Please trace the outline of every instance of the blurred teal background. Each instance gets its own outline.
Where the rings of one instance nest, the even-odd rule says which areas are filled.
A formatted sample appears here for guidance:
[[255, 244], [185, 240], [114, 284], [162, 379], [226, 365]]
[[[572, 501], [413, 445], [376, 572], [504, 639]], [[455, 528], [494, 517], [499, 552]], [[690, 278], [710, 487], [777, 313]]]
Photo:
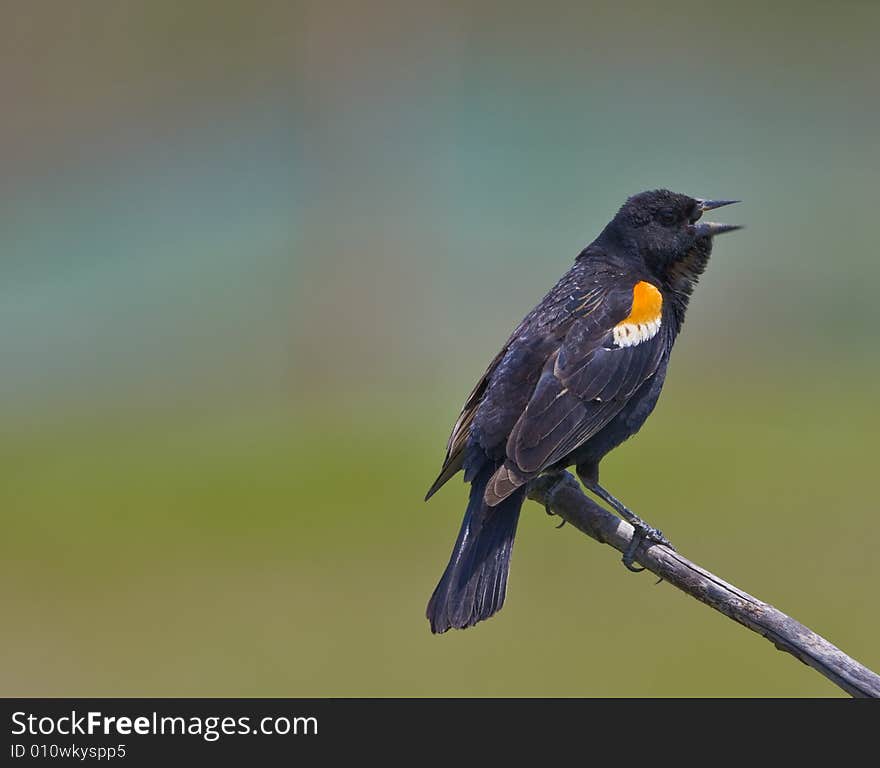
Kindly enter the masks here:
[[672, 696], [837, 696], [837, 688], [759, 638], [652, 578], [627, 574], [614, 553], [553, 522], [533, 503], [524, 512], [504, 612], [473, 630], [433, 638], [422, 611], [447, 558], [464, 508], [465, 488], [455, 480], [427, 505], [422, 503], [462, 400], [510, 330], [631, 193], [661, 185], [696, 196], [742, 198], [726, 217], [749, 228], [720, 241], [690, 311], [658, 409], [641, 433], [602, 464], [605, 484], [700, 563], [804, 622], [871, 667], [880, 668], [876, 494], [878, 257], [875, 250], [880, 123], [876, 4], [541, 3], [157, 2], [8, 4], [0, 37], [0, 350], [2, 485], [0, 690], [6, 695], [442, 696], [451, 695]]

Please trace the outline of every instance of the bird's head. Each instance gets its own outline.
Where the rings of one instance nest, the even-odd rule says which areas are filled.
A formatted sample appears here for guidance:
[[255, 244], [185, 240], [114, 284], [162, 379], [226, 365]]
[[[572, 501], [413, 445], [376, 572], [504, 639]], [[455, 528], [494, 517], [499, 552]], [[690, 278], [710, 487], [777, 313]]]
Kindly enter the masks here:
[[628, 199], [609, 225], [609, 234], [637, 250], [649, 270], [660, 280], [666, 282], [679, 271], [683, 263], [700, 255], [703, 267], [711, 251], [712, 238], [719, 234], [742, 228], [741, 226], [699, 221], [705, 212], [737, 202], [733, 200], [702, 200], [664, 190], [655, 190], [640, 193]]

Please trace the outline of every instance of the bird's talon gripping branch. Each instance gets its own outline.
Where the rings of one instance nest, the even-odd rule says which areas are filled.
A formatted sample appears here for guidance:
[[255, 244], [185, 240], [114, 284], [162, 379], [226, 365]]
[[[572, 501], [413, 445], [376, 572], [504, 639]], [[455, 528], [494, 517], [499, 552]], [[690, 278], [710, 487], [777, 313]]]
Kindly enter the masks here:
[[637, 573], [644, 571], [645, 567], [638, 567], [634, 565], [635, 555], [642, 542], [642, 538], [638, 534], [634, 533], [633, 537], [627, 549], [622, 557], [622, 562], [627, 569], [632, 572]]
[[638, 550], [645, 544], [649, 547], [655, 544], [665, 546], [673, 550], [675, 549], [671, 543], [663, 534], [660, 530], [643, 523], [639, 524], [634, 524], [634, 530], [632, 538], [622, 558], [623, 563], [627, 569], [633, 572], [640, 572], [646, 569], [643, 567], [636, 567], [633, 565]]
[[[567, 484], [571, 481], [570, 476], [564, 473], [542, 475], [533, 482], [533, 487], [537, 487], [541, 489], [543, 493], [543, 505], [547, 515], [552, 516], [556, 514], [553, 509], [556, 494]], [[561, 528], [565, 523], [564, 518], [556, 528]]]

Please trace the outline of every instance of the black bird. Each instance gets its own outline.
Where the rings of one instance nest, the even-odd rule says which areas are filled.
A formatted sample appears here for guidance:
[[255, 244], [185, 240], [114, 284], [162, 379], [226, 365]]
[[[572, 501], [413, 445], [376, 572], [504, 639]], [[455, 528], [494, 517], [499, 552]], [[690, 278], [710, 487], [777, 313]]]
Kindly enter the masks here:
[[638, 431], [655, 406], [665, 378], [670, 351], [683, 323], [690, 295], [710, 256], [713, 236], [741, 227], [700, 221], [703, 212], [739, 201], [698, 199], [658, 189], [630, 197], [596, 240], [579, 253], [574, 264], [531, 312], [519, 324], [467, 398], [450, 436], [442, 469], [425, 500], [461, 469], [471, 486], [469, 502], [451, 558], [426, 608], [433, 633], [471, 626], [497, 612], [503, 604], [518, 517], [530, 481], [542, 474], [559, 473], [572, 464], [584, 485], [635, 526], [636, 534], [622, 562], [633, 571], [635, 553], [643, 542], [670, 543], [599, 485], [599, 462], [610, 451]]

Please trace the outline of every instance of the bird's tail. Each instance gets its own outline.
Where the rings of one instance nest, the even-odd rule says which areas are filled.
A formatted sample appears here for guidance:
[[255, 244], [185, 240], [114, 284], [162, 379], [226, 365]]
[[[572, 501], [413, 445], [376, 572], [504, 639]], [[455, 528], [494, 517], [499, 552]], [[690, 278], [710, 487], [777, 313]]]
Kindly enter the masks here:
[[483, 468], [472, 482], [469, 502], [450, 561], [428, 604], [426, 613], [433, 633], [442, 633], [451, 628], [463, 629], [491, 616], [501, 608], [504, 602], [512, 548], [520, 511], [525, 495], [525, 489], [519, 489], [496, 506], [490, 508], [484, 501], [485, 489], [495, 469], [492, 465]]

